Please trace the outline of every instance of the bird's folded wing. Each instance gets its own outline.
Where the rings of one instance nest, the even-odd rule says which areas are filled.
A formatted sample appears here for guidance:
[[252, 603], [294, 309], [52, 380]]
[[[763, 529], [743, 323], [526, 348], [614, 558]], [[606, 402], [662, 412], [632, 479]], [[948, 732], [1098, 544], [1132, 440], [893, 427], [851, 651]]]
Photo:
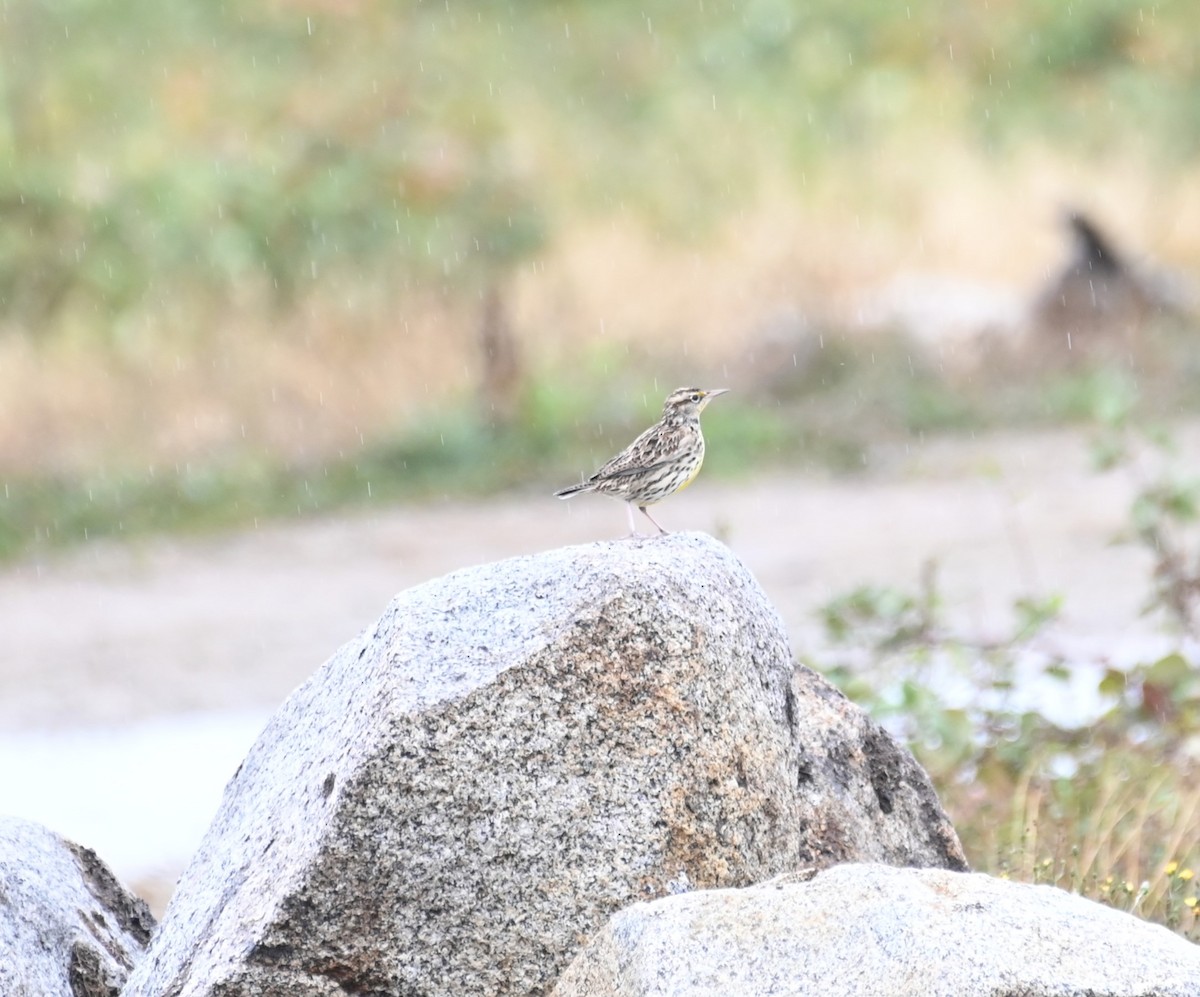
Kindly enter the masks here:
[[681, 441], [677, 433], [664, 431], [659, 425], [645, 431], [624, 450], [605, 464], [593, 475], [591, 480], [639, 474], [666, 464], [678, 456]]
[[607, 469], [603, 468], [597, 472], [597, 477], [612, 478], [625, 477], [644, 473], [671, 463], [674, 458], [670, 457], [653, 463], [622, 466], [615, 469]]

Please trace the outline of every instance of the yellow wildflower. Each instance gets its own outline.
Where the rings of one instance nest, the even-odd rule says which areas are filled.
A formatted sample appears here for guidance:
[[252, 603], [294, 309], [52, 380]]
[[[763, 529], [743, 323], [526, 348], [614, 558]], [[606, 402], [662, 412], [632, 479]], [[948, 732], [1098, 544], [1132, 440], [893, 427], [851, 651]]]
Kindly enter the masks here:
[[1178, 873], [1178, 878], [1184, 881], [1188, 881], [1192, 880], [1195, 874], [1193, 869], [1189, 868], [1185, 868]]
[[1178, 862], [1174, 861], [1170, 861], [1166, 866], [1163, 873], [1168, 876], [1174, 875], [1178, 868]]

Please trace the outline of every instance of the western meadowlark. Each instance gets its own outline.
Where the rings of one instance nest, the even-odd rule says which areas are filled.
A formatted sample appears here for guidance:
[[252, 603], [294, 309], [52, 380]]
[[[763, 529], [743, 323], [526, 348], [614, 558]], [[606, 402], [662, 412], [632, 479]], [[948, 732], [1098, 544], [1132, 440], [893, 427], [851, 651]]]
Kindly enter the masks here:
[[556, 496], [563, 499], [582, 492], [596, 492], [624, 500], [627, 506], [631, 536], [638, 537], [633, 512], [635, 505], [662, 534], [668, 533], [649, 514], [647, 507], [686, 487], [699, 474], [705, 455], [705, 444], [700, 425], [700, 414], [710, 401], [729, 389], [678, 388], [667, 397], [660, 421], [642, 433], [625, 449], [605, 464], [584, 482], [555, 492]]

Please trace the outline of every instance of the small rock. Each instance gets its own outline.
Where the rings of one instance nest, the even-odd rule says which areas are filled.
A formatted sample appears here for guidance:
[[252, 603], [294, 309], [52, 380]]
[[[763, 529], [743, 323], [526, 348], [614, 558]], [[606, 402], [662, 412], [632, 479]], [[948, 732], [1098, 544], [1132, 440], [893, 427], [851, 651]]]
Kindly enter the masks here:
[[1178, 274], [1134, 261], [1132, 255], [1117, 249], [1114, 240], [1104, 233], [1095, 220], [1078, 210], [1068, 210], [1061, 219], [1072, 243], [1067, 259], [1036, 295], [1031, 305], [1029, 345], [1039, 348], [1042, 357], [1070, 360], [1105, 354], [1123, 361], [1156, 322], [1194, 316], [1195, 295], [1190, 283]]
[[137, 961], [142, 957], [155, 924], [146, 904], [126, 891], [93, 851], [67, 841], [38, 824], [12, 817], [0, 817], [0, 993], [5, 997], [116, 997]]

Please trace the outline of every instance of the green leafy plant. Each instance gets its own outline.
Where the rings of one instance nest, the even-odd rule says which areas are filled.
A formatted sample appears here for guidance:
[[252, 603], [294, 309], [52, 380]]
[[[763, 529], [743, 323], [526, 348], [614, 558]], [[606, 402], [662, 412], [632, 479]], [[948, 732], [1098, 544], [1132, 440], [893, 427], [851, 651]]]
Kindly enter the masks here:
[[[1063, 602], [1058, 596], [1015, 600], [1009, 630], [997, 638], [983, 639], [955, 630], [946, 619], [934, 565], [928, 565], [915, 592], [883, 587], [861, 587], [831, 601], [819, 611], [830, 647], [812, 662], [910, 746], [931, 777], [975, 867], [1025, 881], [1052, 883], [1165, 924], [1200, 941], [1193, 871], [1200, 866], [1200, 763], [1192, 744], [1200, 717], [1200, 675], [1180, 651], [1124, 670], [1064, 658], [1049, 646]], [[1093, 683], [1098, 710], [1078, 725], [1060, 725], [1044, 716], [1041, 704], [1069, 682]], [[1032, 683], [1043, 690], [1034, 700], [1021, 692]]]
[[1152, 557], [1151, 591], [1145, 607], [1148, 612], [1160, 611], [1185, 634], [1200, 638], [1200, 476], [1183, 469], [1178, 447], [1168, 430], [1160, 426], [1145, 427], [1132, 419], [1132, 403], [1109, 407], [1098, 412], [1101, 429], [1093, 445], [1093, 460], [1099, 471], [1122, 471], [1133, 479], [1135, 490], [1126, 538], [1144, 547]]

